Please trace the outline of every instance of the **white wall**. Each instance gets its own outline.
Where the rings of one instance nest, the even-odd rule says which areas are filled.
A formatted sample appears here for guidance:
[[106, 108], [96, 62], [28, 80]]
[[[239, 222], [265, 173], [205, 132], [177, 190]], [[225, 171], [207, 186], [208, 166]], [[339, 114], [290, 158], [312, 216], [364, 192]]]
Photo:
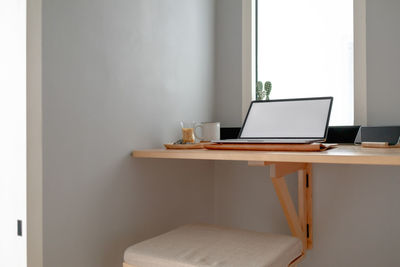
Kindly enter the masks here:
[[[20, 0], [0, 0], [0, 146], [1, 150], [0, 159], [0, 266], [26, 267], [26, 261], [26, 85], [26, 1]], [[22, 220], [22, 236], [17, 236], [17, 220]]]
[[[400, 190], [399, 167], [328, 165], [314, 164], [314, 247], [300, 266], [333, 266], [400, 266], [400, 259], [397, 252], [400, 248], [400, 232], [398, 228], [400, 221], [397, 205], [400, 201], [399, 190]], [[245, 163], [215, 162], [215, 222], [221, 224], [261, 231], [289, 233], [289, 229], [267, 173], [268, 169], [260, 167], [250, 167]], [[400, 98], [398, 87], [398, 70], [400, 66], [399, 48], [400, 33], [397, 29], [400, 24], [400, 3], [392, 0], [377, 1], [369, 0], [367, 5], [368, 119], [369, 124], [400, 124], [400, 108], [396, 101]], [[234, 46], [230, 49], [226, 48], [224, 55], [217, 58], [216, 66], [241, 64], [241, 51], [239, 47]], [[215, 78], [219, 81], [217, 89], [226, 88], [232, 84], [237, 84], [236, 92], [240, 91], [241, 76], [233, 71], [224, 73], [223, 79]], [[224, 38], [223, 33], [235, 31], [237, 36], [241, 35], [241, 28], [236, 26], [242, 20], [238, 16], [236, 23], [221, 23], [224, 27], [216, 27], [216, 38]], [[240, 1], [221, 1], [216, 16], [221, 18], [232, 17], [223, 13], [240, 8]], [[294, 177], [288, 177], [289, 189], [296, 199], [296, 183]], [[241, 111], [238, 98], [230, 106], [234, 114]], [[217, 109], [217, 117], [230, 122], [230, 117]], [[215, 104], [229, 106], [221, 97]], [[228, 43], [229, 38], [216, 43]]]
[[105, 1], [83, 0], [43, 0], [43, 156], [44, 172], [43, 191], [44, 267], [89, 267], [121, 267], [124, 249], [137, 242], [186, 223], [213, 221], [213, 162], [149, 160], [131, 158], [130, 153], [133, 149], [160, 147], [163, 143], [179, 139], [179, 119], [211, 121], [213, 113], [214, 81], [214, 12], [215, 4], [213, 0], [127, 0]]

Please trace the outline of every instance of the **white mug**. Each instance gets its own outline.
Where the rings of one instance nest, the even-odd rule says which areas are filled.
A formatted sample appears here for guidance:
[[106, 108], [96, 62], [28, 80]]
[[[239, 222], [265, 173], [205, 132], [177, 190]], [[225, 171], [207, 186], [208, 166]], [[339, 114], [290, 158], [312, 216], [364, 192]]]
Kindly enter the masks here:
[[[216, 140], [220, 140], [220, 122], [206, 122], [208, 123], [203, 123], [199, 124], [194, 127], [194, 133], [196, 138], [202, 141], [209, 141]], [[202, 134], [200, 137], [196, 132], [197, 128], [201, 128], [202, 130]]]

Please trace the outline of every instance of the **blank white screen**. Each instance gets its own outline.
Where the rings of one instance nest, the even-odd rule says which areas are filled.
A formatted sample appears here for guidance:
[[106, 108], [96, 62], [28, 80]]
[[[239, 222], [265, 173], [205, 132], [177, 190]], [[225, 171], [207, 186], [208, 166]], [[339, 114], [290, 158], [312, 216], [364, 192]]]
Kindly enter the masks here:
[[265, 102], [254, 102], [249, 113], [245, 124], [242, 131], [241, 138], [280, 138], [284, 137], [295, 138], [305, 138], [312, 137], [323, 138], [327, 122], [330, 104], [331, 99], [313, 99], [311, 100], [281, 101]]

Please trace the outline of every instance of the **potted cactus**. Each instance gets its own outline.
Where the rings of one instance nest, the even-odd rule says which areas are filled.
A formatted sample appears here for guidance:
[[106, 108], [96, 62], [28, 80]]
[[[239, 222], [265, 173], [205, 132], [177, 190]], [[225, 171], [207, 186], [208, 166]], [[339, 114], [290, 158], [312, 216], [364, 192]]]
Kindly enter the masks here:
[[267, 100], [271, 99], [269, 98], [272, 88], [272, 84], [270, 81], [266, 81], [263, 87], [263, 83], [261, 81], [258, 81], [256, 85], [256, 100]]

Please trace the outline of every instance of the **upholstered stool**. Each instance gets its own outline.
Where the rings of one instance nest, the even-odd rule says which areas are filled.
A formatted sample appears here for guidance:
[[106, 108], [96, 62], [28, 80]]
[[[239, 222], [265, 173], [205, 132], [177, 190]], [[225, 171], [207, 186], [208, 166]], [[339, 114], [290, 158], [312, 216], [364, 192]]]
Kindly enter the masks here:
[[297, 238], [290, 236], [254, 232], [207, 225], [186, 225], [161, 235], [129, 247], [125, 252], [124, 257], [124, 267], [183, 267], [202, 266], [225, 267], [272, 267], [295, 266], [303, 255], [302, 242]]

